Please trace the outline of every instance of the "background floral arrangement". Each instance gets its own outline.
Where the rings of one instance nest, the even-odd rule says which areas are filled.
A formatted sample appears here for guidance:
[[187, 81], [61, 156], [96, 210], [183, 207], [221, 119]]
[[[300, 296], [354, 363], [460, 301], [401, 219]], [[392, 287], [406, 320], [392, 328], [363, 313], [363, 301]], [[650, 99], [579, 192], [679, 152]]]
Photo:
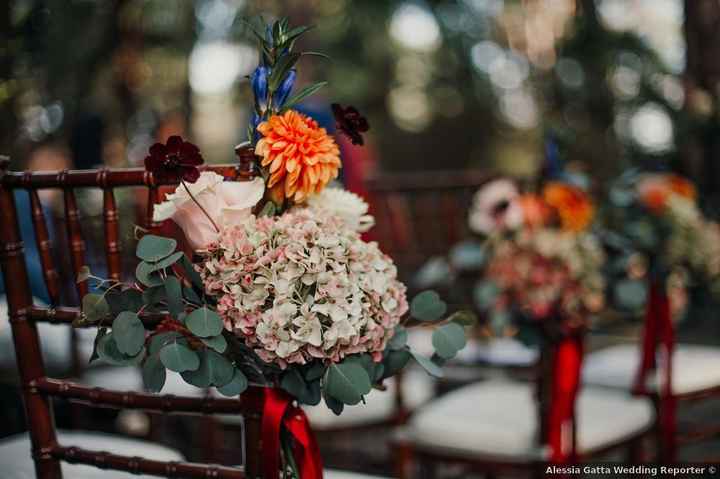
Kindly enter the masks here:
[[713, 296], [720, 296], [720, 225], [706, 218], [697, 203], [696, 188], [687, 179], [671, 173], [651, 173], [631, 170], [616, 180], [610, 191], [609, 225], [614, 233], [608, 235], [608, 242], [612, 248], [614, 258], [610, 272], [614, 284], [613, 297], [615, 305], [622, 310], [638, 311], [645, 307], [648, 280], [660, 283], [670, 297], [674, 316], [678, 317], [684, 312], [688, 303], [688, 290], [701, 288]]
[[[146, 387], [153, 392], [163, 389], [167, 369], [180, 373], [185, 381], [200, 388], [216, 387], [221, 394], [233, 396], [243, 392], [249, 382], [281, 388], [303, 404], [317, 404], [322, 400], [338, 415], [345, 405], [359, 404], [370, 389], [400, 371], [412, 358], [431, 374], [441, 375], [439, 366], [465, 345], [464, 326], [472, 317], [463, 311], [446, 318], [447, 306], [434, 291], [423, 292], [408, 303], [405, 286], [397, 280], [397, 271], [391, 259], [359, 236], [374, 224], [366, 203], [354, 194], [325, 186], [337, 176], [341, 163], [337, 143], [315, 121], [290, 107], [322, 87], [322, 83], [309, 86], [291, 96], [296, 78], [296, 62], [305, 54], [293, 52], [294, 42], [308, 27], [289, 28], [287, 20], [280, 20], [256, 33], [263, 58], [250, 80], [256, 98], [248, 148], [256, 147], [249, 167], [258, 175], [252, 181], [226, 182], [221, 175], [197, 169], [204, 162], [198, 148], [176, 136], [151, 147], [145, 163], [156, 179], [181, 183], [154, 211], [155, 221], [173, 220], [180, 227], [195, 255], [195, 262], [177, 249], [177, 240], [146, 233], [138, 242], [136, 280], [127, 284], [95, 277], [86, 269], [78, 280], [93, 279], [97, 288], [83, 299], [83, 320], [100, 325], [93, 358], [119, 365], [141, 365]], [[414, 323], [434, 324], [433, 342], [436, 351], [434, 357], [423, 357], [409, 349], [405, 327], [411, 317]], [[355, 108], [333, 105], [339, 129], [359, 145], [369, 126]], [[147, 318], [160, 318], [156, 327], [146, 329]]]
[[506, 330], [513, 315], [532, 320], [562, 319], [563, 324], [569, 326], [583, 323], [587, 316], [602, 309], [604, 305], [604, 281], [602, 272], [605, 256], [599, 241], [589, 229], [594, 215], [594, 206], [588, 194], [579, 187], [561, 180], [550, 180], [540, 187], [538, 193], [522, 193], [513, 182], [507, 179], [497, 179], [487, 184], [476, 193], [469, 215], [469, 223], [472, 229], [484, 238], [482, 245], [485, 259], [481, 267], [481, 279], [474, 288], [475, 305], [487, 315], [493, 330]]

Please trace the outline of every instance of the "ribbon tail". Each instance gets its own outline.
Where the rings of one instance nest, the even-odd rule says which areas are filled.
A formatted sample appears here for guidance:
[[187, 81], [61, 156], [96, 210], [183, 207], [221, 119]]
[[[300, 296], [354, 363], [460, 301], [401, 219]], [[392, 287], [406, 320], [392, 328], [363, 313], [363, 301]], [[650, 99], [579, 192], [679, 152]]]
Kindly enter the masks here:
[[301, 479], [323, 479], [323, 474], [322, 461], [318, 444], [314, 434], [311, 429], [307, 417], [302, 409], [298, 408], [292, 408], [289, 412], [284, 421], [285, 427], [295, 440], [293, 451], [296, 462], [299, 466]]
[[286, 394], [274, 388], [266, 388], [264, 394], [265, 394], [261, 429], [262, 445], [262, 457], [263, 479], [278, 479], [279, 472], [281, 467], [280, 454], [281, 445], [280, 442], [280, 430], [286, 410], [290, 404], [291, 398]]
[[674, 395], [672, 379], [673, 375], [673, 358], [675, 342], [675, 333], [672, 321], [669, 297], [664, 293], [659, 306], [658, 316], [662, 343], [664, 347], [662, 356], [661, 356], [663, 368], [661, 380], [662, 384], [659, 390], [660, 400], [660, 420], [663, 432], [664, 456], [669, 462], [674, 462], [676, 458], [676, 444], [675, 440], [677, 424], [676, 417], [677, 401]]
[[547, 442], [551, 449], [551, 461], [557, 463], [568, 463], [576, 460], [575, 428], [575, 404], [578, 392], [582, 359], [582, 339], [578, 337], [570, 337], [562, 340], [557, 347], [554, 356], [552, 394], [548, 420]]
[[649, 301], [646, 309], [643, 333], [643, 339], [640, 361], [632, 389], [634, 394], [647, 394], [647, 382], [650, 372], [654, 370], [656, 366], [656, 346], [658, 341], [659, 317], [663, 302], [662, 297], [664, 296], [658, 284], [654, 281], [650, 284]]

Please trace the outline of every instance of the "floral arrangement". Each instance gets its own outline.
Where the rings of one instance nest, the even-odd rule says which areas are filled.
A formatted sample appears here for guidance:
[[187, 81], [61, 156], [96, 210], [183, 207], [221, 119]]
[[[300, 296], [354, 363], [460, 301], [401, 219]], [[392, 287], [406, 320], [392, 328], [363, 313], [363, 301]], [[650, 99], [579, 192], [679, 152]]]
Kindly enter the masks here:
[[[338, 415], [346, 405], [357, 405], [369, 391], [400, 371], [412, 358], [432, 375], [442, 374], [439, 367], [465, 345], [464, 327], [470, 316], [462, 311], [446, 317], [446, 305], [433, 290], [422, 292], [409, 303], [391, 258], [381, 252], [377, 244], [360, 238], [374, 224], [366, 203], [356, 195], [327, 185], [337, 176], [341, 163], [339, 148], [332, 137], [311, 118], [290, 108], [321, 87], [322, 83], [309, 86], [292, 96], [298, 60], [305, 54], [292, 51], [296, 39], [310, 28], [290, 28], [284, 18], [267, 27], [266, 32], [253, 31], [260, 43], [262, 62], [250, 77], [255, 99], [248, 144], [240, 150], [255, 152], [250, 166], [256, 177], [249, 181], [230, 182], [214, 172], [199, 170], [204, 160], [197, 147], [177, 136], [151, 147], [144, 164], [156, 180], [180, 184], [154, 211], [154, 221], [173, 220], [181, 229], [196, 259], [192, 260], [177, 248], [177, 240], [148, 233], [139, 239], [136, 254], [140, 261], [133, 282], [125, 283], [98, 278], [85, 269], [77, 280], [95, 282], [95, 290], [83, 298], [82, 321], [99, 324], [93, 357], [115, 365], [141, 365], [145, 386], [155, 393], [163, 388], [168, 370], [178, 372], [187, 383], [201, 388], [214, 387], [227, 397], [240, 394], [252, 383], [283, 391], [284, 403], [318, 404], [322, 400]], [[369, 125], [355, 108], [333, 105], [339, 130], [360, 145]], [[405, 327], [412, 323], [433, 326], [434, 357], [423, 357], [409, 349]], [[285, 460], [283, 470], [299, 477], [286, 434], [281, 434]]]
[[594, 215], [594, 206], [588, 194], [577, 186], [561, 181], [547, 181], [537, 193], [529, 192], [521, 193], [513, 181], [501, 178], [487, 184], [476, 193], [469, 215], [469, 225], [473, 231], [483, 236], [482, 246], [484, 253], [481, 280], [476, 286], [474, 294], [477, 307], [489, 316], [495, 330], [508, 328], [508, 320], [514, 315], [533, 320], [562, 319], [564, 325], [581, 324], [588, 315], [600, 311], [604, 305], [604, 283], [602, 272], [605, 257], [600, 242], [589, 229]]
[[683, 177], [670, 173], [650, 173], [631, 170], [619, 178], [610, 189], [610, 217], [615, 233], [610, 239], [617, 255], [611, 277], [615, 283], [614, 298], [618, 308], [634, 311], [644, 307], [647, 295], [646, 286], [648, 282], [662, 283], [662, 287], [670, 297], [673, 316], [677, 316], [685, 310], [688, 303], [688, 287], [703, 285], [714, 295], [720, 294], [720, 225], [706, 218], [697, 204], [697, 195], [694, 185]]

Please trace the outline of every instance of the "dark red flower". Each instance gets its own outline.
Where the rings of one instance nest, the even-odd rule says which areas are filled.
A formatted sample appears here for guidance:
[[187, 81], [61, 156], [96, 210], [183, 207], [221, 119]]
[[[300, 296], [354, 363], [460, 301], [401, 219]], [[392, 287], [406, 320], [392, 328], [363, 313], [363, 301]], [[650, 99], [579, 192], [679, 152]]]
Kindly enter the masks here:
[[150, 147], [149, 154], [145, 159], [145, 166], [146, 170], [152, 172], [156, 180], [161, 183], [176, 182], [182, 180], [193, 183], [199, 178], [200, 173], [197, 167], [202, 164], [204, 161], [198, 147], [193, 144], [183, 140], [180, 136], [172, 136], [168, 139], [166, 144], [156, 143]]
[[354, 145], [363, 145], [364, 141], [361, 133], [369, 131], [369, 124], [366, 118], [361, 115], [355, 107], [351, 106], [345, 108], [334, 102], [331, 106], [336, 120], [336, 128], [348, 137]]

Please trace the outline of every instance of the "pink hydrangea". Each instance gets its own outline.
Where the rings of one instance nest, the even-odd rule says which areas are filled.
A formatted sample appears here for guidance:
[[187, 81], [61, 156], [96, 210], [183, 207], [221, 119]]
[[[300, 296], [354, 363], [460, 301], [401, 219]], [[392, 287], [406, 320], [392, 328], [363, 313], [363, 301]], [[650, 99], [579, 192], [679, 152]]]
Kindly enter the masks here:
[[244, 223], [226, 230], [208, 249], [208, 255], [200, 270], [207, 294], [217, 297], [219, 314], [223, 317], [226, 329], [235, 333], [264, 360], [285, 367], [291, 363], [303, 364], [315, 358], [337, 362], [349, 354], [368, 353], [377, 361], [381, 360], [382, 353], [395, 328], [408, 309], [405, 286], [397, 280], [397, 271], [391, 259], [380, 251], [376, 243], [366, 242], [338, 216], [326, 212], [305, 208], [297, 208], [277, 217], [248, 218]]

